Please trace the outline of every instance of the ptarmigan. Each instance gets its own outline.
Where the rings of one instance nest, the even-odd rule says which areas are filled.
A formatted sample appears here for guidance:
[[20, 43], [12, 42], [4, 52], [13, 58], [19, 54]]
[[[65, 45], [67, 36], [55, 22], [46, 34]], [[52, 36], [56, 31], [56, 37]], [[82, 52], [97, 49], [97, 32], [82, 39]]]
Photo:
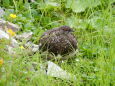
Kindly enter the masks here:
[[39, 41], [40, 45], [41, 43], [40, 50], [45, 51], [49, 51], [47, 52], [52, 53], [57, 56], [59, 54], [63, 56], [67, 55], [76, 50], [77, 48], [77, 41], [75, 37], [72, 33], [73, 32], [72, 28], [71, 28], [68, 26], [63, 26], [49, 30], [45, 32], [44, 32]]

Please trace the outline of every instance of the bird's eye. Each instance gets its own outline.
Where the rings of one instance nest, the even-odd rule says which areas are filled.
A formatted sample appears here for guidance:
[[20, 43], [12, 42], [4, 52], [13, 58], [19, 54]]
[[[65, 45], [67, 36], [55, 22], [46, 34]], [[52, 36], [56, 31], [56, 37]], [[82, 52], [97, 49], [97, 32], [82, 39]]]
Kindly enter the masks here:
[[69, 29], [67, 28], [63, 28], [64, 31], [69, 31]]

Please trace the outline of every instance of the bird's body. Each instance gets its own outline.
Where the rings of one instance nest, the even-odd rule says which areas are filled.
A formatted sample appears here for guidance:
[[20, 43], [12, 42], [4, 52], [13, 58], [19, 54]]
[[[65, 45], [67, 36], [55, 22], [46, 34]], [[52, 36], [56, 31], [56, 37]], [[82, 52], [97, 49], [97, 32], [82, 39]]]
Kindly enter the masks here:
[[72, 30], [70, 27], [66, 26], [62, 26], [58, 28], [55, 28], [51, 30], [46, 31], [41, 37], [39, 42], [40, 42], [41, 45], [40, 48], [42, 51], [48, 51], [49, 53], [53, 53], [54, 55], [58, 55], [59, 54], [63, 56], [68, 54], [77, 49], [77, 43], [76, 39], [72, 33], [71, 34]]

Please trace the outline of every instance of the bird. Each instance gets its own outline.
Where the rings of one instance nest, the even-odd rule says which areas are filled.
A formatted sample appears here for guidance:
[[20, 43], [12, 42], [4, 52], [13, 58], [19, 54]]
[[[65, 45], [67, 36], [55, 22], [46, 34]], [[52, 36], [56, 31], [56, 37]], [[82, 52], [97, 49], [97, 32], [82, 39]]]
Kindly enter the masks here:
[[47, 30], [47, 31], [43, 33], [43, 35], [41, 36], [39, 41], [40, 45], [39, 49], [42, 51], [48, 51], [48, 53], [51, 53], [56, 56], [59, 55], [64, 56], [69, 54], [77, 49], [77, 40], [73, 34], [72, 31], [73, 33], [73, 29], [68, 26], [59, 26], [61, 27], [57, 27], [50, 30]]

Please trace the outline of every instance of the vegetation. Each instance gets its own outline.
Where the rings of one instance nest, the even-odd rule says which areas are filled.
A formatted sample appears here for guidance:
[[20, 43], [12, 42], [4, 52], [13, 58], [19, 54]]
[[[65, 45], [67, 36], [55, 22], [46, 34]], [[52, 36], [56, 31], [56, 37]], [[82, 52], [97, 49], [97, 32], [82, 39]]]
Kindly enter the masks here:
[[[49, 29], [63, 25], [67, 25], [73, 27], [75, 32], [74, 33], [77, 38], [78, 42], [79, 51], [75, 57], [75, 59], [70, 61], [71, 62], [65, 62], [61, 64], [61, 67], [71, 73], [75, 75], [77, 79], [68, 81], [69, 80], [64, 80], [47, 76], [39, 72], [40, 68], [40, 64], [44, 62], [41, 59], [41, 55], [40, 53], [36, 53], [30, 56], [31, 55], [26, 54], [26, 49], [17, 49], [17, 53], [20, 53], [14, 57], [13, 56], [6, 53], [4, 44], [8, 43], [10, 43], [3, 40], [0, 40], [0, 59], [1, 57], [0, 64], [0, 86], [83, 86], [89, 85], [94, 86], [114, 86], [115, 84], [115, 35], [114, 31], [115, 27], [115, 1], [113, 0], [35, 0], [35, 2], [29, 2], [26, 0], [0, 0], [0, 5], [4, 10], [5, 8], [5, 14], [2, 18], [20, 26], [21, 30], [20, 31], [15, 34], [17, 34], [29, 31], [32, 31], [34, 34], [31, 40], [32, 42], [37, 44], [38, 41], [41, 35], [45, 30]], [[32, 71], [32, 67], [33, 62], [37, 63], [36, 69], [38, 69], [36, 71]]]

